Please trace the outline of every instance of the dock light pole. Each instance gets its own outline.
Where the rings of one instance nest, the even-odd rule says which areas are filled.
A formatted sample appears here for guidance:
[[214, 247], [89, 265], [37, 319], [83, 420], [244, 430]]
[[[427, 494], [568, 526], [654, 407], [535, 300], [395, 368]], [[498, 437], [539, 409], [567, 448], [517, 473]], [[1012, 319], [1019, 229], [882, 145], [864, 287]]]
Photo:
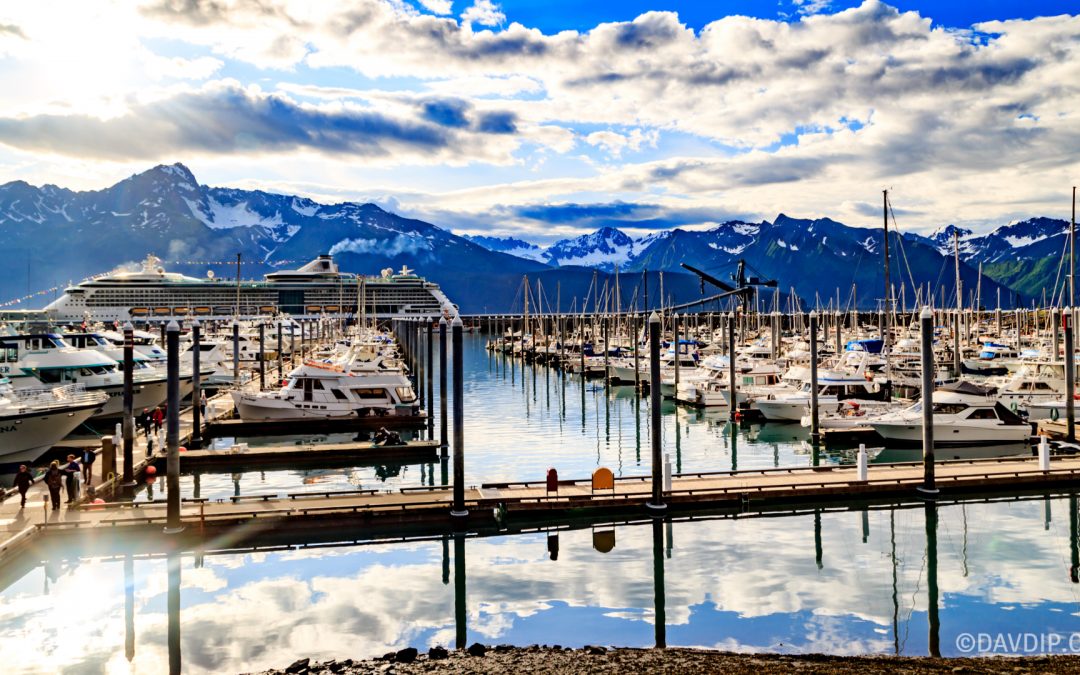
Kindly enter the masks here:
[[443, 458], [447, 458], [448, 444], [447, 395], [447, 323], [445, 317], [441, 317], [439, 323], [439, 378], [440, 400], [440, 453]]
[[923, 494], [931, 497], [938, 494], [935, 481], [935, 466], [933, 420], [934, 363], [933, 348], [933, 314], [928, 305], [920, 312], [921, 368], [922, 437], [924, 473], [924, 483], [917, 489]]
[[455, 316], [452, 325], [453, 369], [453, 392], [454, 396], [453, 407], [454, 436], [453, 449], [453, 506], [451, 512], [451, 518], [459, 519], [467, 517], [468, 513], [464, 503], [464, 423], [463, 376], [463, 326], [460, 316]]
[[649, 338], [650, 370], [650, 429], [652, 480], [652, 497], [645, 505], [650, 511], [664, 513], [667, 507], [663, 500], [663, 466], [661, 440], [661, 391], [660, 358], [661, 324], [658, 314], [654, 310], [648, 318]]
[[[134, 359], [133, 338], [133, 327], [130, 322], [126, 322], [123, 327], [123, 420], [122, 429], [123, 455], [122, 486], [130, 488], [136, 485], [133, 475], [133, 453], [134, 431], [133, 404], [133, 363]], [[107, 477], [102, 476], [103, 482]]]
[[727, 313], [728, 341], [729, 371], [729, 420], [735, 421], [738, 408], [736, 386], [736, 366], [735, 343], [735, 316], [733, 312]]
[[180, 522], [179, 448], [179, 407], [180, 403], [179, 370], [179, 326], [174, 319], [167, 326], [166, 348], [167, 354], [167, 399], [166, 432], [167, 462], [167, 523], [163, 531], [167, 534], [176, 534], [184, 530]]
[[812, 442], [816, 444], [820, 440], [818, 388], [818, 322], [819, 318], [816, 311], [812, 311], [809, 316], [810, 348], [810, 389], [810, 395], [811, 436]]
[[1075, 365], [1073, 323], [1073, 308], [1066, 308], [1062, 316], [1065, 345], [1066, 405], [1067, 428], [1066, 441], [1075, 442]]
[[192, 434], [189, 444], [192, 448], [200, 448], [202, 443], [201, 432], [202, 421], [201, 417], [202, 411], [201, 401], [202, 397], [201, 380], [201, 353], [201, 324], [196, 318], [191, 324], [192, 340], [192, 360], [193, 376], [192, 399], [192, 417], [193, 423]]

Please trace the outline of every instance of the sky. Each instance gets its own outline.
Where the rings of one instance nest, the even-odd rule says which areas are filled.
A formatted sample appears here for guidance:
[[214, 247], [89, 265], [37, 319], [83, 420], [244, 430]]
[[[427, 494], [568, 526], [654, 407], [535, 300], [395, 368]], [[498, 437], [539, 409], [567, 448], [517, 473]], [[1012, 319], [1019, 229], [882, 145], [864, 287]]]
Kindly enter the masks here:
[[184, 162], [203, 184], [299, 194], [324, 202], [365, 200], [461, 233], [510, 235], [544, 243], [613, 223], [638, 236], [663, 227], [707, 228], [728, 220], [830, 217], [853, 226], [878, 226], [881, 190], [889, 189], [900, 228], [928, 232], [949, 222], [981, 231], [1031, 216], [1069, 217], [1071, 188], [1080, 178], [1080, 19], [1075, 4], [1060, 1], [778, 0], [720, 1], [422, 0], [39, 0], [0, 5], [0, 181], [19, 180], [83, 190], [103, 188], [159, 163]]

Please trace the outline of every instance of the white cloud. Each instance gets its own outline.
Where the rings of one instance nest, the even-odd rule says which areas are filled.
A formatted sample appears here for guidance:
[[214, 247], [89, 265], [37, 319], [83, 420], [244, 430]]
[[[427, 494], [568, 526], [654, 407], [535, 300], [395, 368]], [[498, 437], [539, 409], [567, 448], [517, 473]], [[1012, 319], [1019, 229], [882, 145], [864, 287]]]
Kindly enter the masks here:
[[[1014, 215], [1058, 215], [1080, 140], [1080, 89], [1074, 69], [1080, 58], [1080, 16], [987, 22], [969, 31], [934, 27], [932, 19], [873, 0], [843, 12], [814, 14], [789, 22], [726, 15], [694, 32], [672, 12], [649, 12], [629, 21], [552, 34], [505, 20], [494, 2], [469, 4], [459, 19], [422, 12], [399, 0], [358, 3], [347, 0], [188, 3], [142, 0], [138, 6], [84, 2], [75, 9], [79, 31], [52, 26], [61, 5], [44, 1], [5, 7], [0, 24], [16, 26], [27, 36], [0, 39], [0, 49], [11, 49], [18, 67], [0, 71], [0, 87], [15, 94], [0, 101], [0, 117], [23, 119], [43, 112], [122, 118], [147, 97], [179, 96], [146, 88], [155, 69], [132, 58], [141, 46], [162, 37], [190, 48], [176, 63], [164, 56], [171, 78], [207, 76], [236, 62], [291, 72], [279, 89], [263, 90], [267, 102], [287, 91], [319, 111], [371, 109], [396, 119], [413, 119], [418, 102], [433, 94], [463, 100], [475, 114], [512, 114], [514, 132], [496, 137], [465, 134], [445, 151], [369, 153], [361, 164], [300, 162], [309, 145], [283, 143], [270, 150], [316, 172], [302, 177], [247, 162], [262, 180], [371, 185], [400, 193], [405, 208], [481, 216], [491, 206], [550, 200], [692, 200], [696, 206], [771, 216], [782, 186], [791, 208], [861, 224], [863, 218], [853, 206], [886, 185], [895, 189], [898, 202], [922, 212], [909, 225], [1002, 221]], [[433, 194], [423, 194], [402, 175], [389, 182], [376, 168], [413, 165], [459, 167], [473, 163], [507, 166], [507, 171], [432, 174]], [[82, 168], [24, 143], [20, 155], [6, 157], [8, 168], [33, 163], [43, 175], [76, 176]], [[603, 150], [606, 162], [570, 156], [583, 143]], [[367, 78], [319, 77], [330, 68], [352, 70]], [[820, 8], [820, 0], [802, 0], [800, 10]], [[207, 157], [214, 147], [204, 144], [190, 149]], [[643, 150], [652, 161], [631, 164]], [[238, 151], [223, 143], [220, 153]]]
[[452, 0], [418, 0], [422, 6], [436, 14], [445, 15], [452, 13]]
[[608, 130], [590, 133], [584, 139], [588, 144], [602, 149], [614, 156], [619, 158], [624, 150], [637, 151], [644, 146], [655, 147], [660, 133], [656, 130], [648, 130], [634, 129], [628, 134], [622, 134]]
[[507, 19], [501, 10], [501, 7], [490, 0], [474, 0], [474, 3], [463, 12], [461, 16], [463, 23], [474, 23], [486, 26], [493, 26], [500, 25]]

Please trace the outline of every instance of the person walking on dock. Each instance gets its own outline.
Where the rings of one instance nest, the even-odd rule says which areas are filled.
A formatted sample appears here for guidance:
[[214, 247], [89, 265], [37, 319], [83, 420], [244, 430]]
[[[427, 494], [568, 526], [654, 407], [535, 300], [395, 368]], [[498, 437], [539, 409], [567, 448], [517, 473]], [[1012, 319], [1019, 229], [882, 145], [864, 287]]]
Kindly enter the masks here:
[[82, 467], [83, 483], [88, 486], [92, 484], [92, 467], [97, 455], [92, 447], [86, 447], [83, 452]]
[[20, 465], [19, 469], [14, 478], [14, 483], [20, 494], [21, 501], [20, 508], [25, 507], [26, 503], [26, 494], [29, 488], [35, 481], [26, 464]]
[[53, 459], [45, 475], [44, 479], [49, 491], [51, 501], [53, 510], [59, 510], [60, 506], [60, 496], [64, 481], [64, 477], [59, 467], [59, 462]]
[[149, 410], [144, 408], [139, 420], [140, 425], [143, 431], [145, 437], [149, 438], [151, 430], [152, 420]]
[[67, 458], [67, 463], [63, 470], [66, 479], [65, 482], [68, 499], [66, 503], [70, 504], [74, 502], [76, 498], [76, 477], [81, 473], [81, 469], [73, 454], [69, 454]]
[[156, 407], [152, 415], [154, 426], [155, 432], [161, 432], [162, 426], [164, 419], [164, 414], [161, 407]]
[[200, 414], [202, 419], [206, 421], [207, 399], [205, 390], [200, 390]]

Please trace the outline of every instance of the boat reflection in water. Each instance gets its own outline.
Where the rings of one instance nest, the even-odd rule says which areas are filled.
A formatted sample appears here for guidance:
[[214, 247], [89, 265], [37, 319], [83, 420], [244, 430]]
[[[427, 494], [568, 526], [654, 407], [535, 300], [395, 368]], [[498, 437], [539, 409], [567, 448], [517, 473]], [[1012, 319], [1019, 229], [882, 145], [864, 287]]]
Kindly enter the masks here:
[[[934, 453], [936, 461], [953, 460], [962, 460], [1009, 457], [1026, 456], [1032, 456], [1032, 448], [1026, 443], [1013, 444], [984, 447], [935, 447]], [[922, 462], [923, 452], [921, 448], [899, 448], [886, 447], [877, 450], [870, 463]]]

